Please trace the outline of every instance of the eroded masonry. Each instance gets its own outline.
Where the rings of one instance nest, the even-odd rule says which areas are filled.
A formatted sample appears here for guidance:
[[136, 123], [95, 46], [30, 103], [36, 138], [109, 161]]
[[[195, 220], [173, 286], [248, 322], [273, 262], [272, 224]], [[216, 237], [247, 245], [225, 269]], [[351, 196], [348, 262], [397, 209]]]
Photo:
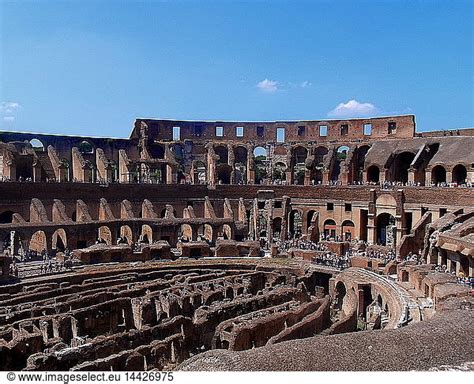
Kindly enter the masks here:
[[[364, 119], [280, 122], [210, 122], [137, 119], [129, 139], [120, 139], [0, 132], [0, 369], [24, 370], [281, 369], [435, 369], [447, 365], [457, 366], [474, 361], [474, 348], [469, 327], [473, 319], [472, 281], [474, 274], [474, 129], [416, 133], [414, 115]], [[340, 357], [349, 346], [356, 352], [343, 363], [324, 351], [338, 345]], [[365, 361], [365, 343], [370, 340], [378, 352]], [[283, 351], [291, 347], [299, 356], [308, 356], [301, 361]], [[408, 337], [415, 341], [410, 346], [398, 341]], [[443, 338], [446, 331], [459, 337]], [[383, 358], [394, 355], [390, 363]]]

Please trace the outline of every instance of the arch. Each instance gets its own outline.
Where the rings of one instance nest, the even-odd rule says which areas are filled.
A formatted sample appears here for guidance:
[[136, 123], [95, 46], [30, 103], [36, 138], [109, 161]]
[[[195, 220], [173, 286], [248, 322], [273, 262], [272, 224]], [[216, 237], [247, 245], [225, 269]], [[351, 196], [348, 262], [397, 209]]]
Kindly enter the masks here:
[[342, 236], [344, 241], [352, 241], [355, 237], [355, 227], [354, 223], [350, 220], [345, 220], [341, 225], [342, 232]]
[[217, 175], [218, 183], [221, 184], [230, 184], [231, 182], [232, 167], [227, 164], [222, 163], [224, 164], [219, 164], [217, 167]]
[[9, 210], [7, 211], [5, 211], [0, 214], [0, 224], [6, 224], [11, 223], [13, 222], [13, 218], [14, 212]]
[[431, 173], [431, 181], [433, 184], [444, 183], [446, 182], [446, 170], [442, 165], [438, 165], [434, 167], [433, 166]]
[[253, 152], [254, 156], [255, 181], [256, 184], [260, 184], [268, 175], [267, 170], [268, 157], [267, 156], [268, 154], [266, 149], [260, 146], [255, 148]]
[[303, 164], [304, 165], [308, 154], [308, 150], [304, 147], [302, 146], [297, 146], [293, 148], [292, 153], [292, 157], [293, 165], [299, 164]]
[[170, 146], [170, 150], [173, 154], [177, 160], [182, 160], [184, 157], [185, 148], [183, 143], [172, 143]]
[[396, 156], [392, 164], [391, 171], [391, 181], [407, 183], [408, 179], [408, 175], [410, 167], [412, 162], [415, 157], [415, 154], [410, 152], [403, 152]]
[[43, 152], [45, 151], [45, 147], [42, 141], [36, 138], [33, 139], [29, 141], [29, 142], [34, 150], [38, 152]]
[[234, 148], [234, 157], [235, 163], [241, 163], [246, 164], [248, 159], [248, 151], [246, 147], [242, 146], [238, 146]]
[[371, 165], [367, 170], [367, 181], [373, 183], [379, 183], [380, 179], [380, 171], [379, 167], [375, 165]]
[[147, 224], [143, 224], [141, 230], [141, 242], [151, 244], [153, 241], [153, 232], [151, 226]]
[[130, 246], [133, 242], [133, 233], [129, 225], [124, 225], [120, 227], [120, 236], [122, 240], [126, 239], [127, 242]]
[[47, 243], [46, 236], [45, 232], [40, 230], [40, 231], [35, 232], [31, 237], [29, 244], [29, 250], [35, 251], [39, 253], [40, 253], [44, 250], [47, 250]]
[[220, 157], [217, 160], [217, 164], [228, 164], [228, 150], [227, 146], [221, 145], [216, 145], [214, 149], [215, 153]]
[[315, 161], [315, 167], [318, 168], [322, 168], [323, 166], [324, 160], [324, 156], [326, 156], [327, 155], [329, 151], [327, 147], [322, 146], [318, 146], [314, 151]]
[[98, 230], [98, 238], [99, 242], [104, 242], [108, 245], [112, 245], [112, 235], [110, 230], [109, 227], [105, 226], [101, 226]]
[[229, 224], [224, 224], [222, 228], [223, 235], [224, 239], [232, 239], [232, 230]]
[[395, 246], [396, 238], [396, 228], [395, 224], [396, 222], [394, 216], [385, 212], [380, 214], [376, 218], [376, 243], [385, 246]]
[[273, 238], [276, 239], [280, 238], [282, 227], [282, 218], [280, 217], [275, 217], [274, 219], [273, 217], [272, 226]]
[[336, 149], [335, 156], [335, 160], [332, 169], [331, 176], [331, 180], [335, 181], [339, 179], [339, 177], [341, 170], [341, 162], [342, 162], [347, 158], [350, 148], [346, 145], [341, 145]]
[[192, 241], [193, 239], [193, 231], [192, 227], [188, 224], [182, 224], [180, 228], [180, 236], [183, 241]]
[[327, 239], [336, 239], [336, 232], [337, 226], [336, 222], [332, 219], [326, 219], [323, 224], [323, 229], [324, 237]]
[[273, 179], [282, 181], [286, 180], [286, 168], [287, 170], [286, 164], [285, 164], [282, 162], [277, 162], [274, 167], [273, 174]]
[[303, 216], [301, 211], [296, 209], [294, 209], [290, 212], [289, 221], [290, 226], [289, 224], [290, 231], [293, 237], [300, 237], [302, 233], [302, 218]]
[[360, 147], [355, 151], [355, 158], [353, 162], [354, 165], [352, 178], [354, 182], [355, 181], [359, 182], [363, 181], [363, 173], [364, 169], [365, 159], [370, 148], [370, 146], [368, 145], [364, 145]]
[[83, 154], [90, 154], [94, 153], [94, 148], [92, 144], [88, 141], [87, 140], [83, 140], [79, 145], [78, 147], [79, 151]]
[[466, 184], [467, 180], [467, 170], [465, 166], [461, 164], [457, 164], [453, 169], [452, 172], [452, 181], [460, 185], [461, 184]]
[[67, 238], [65, 230], [63, 228], [59, 228], [53, 233], [52, 238], [52, 247], [53, 251], [54, 249], [60, 252], [64, 252], [64, 251], [67, 247]]
[[207, 180], [206, 171], [206, 166], [204, 162], [200, 161], [195, 161], [193, 165], [194, 181], [195, 184], [205, 184]]
[[313, 218], [313, 215], [317, 212], [314, 210], [310, 210], [309, 212], [308, 210], [307, 217], [307, 221], [306, 219], [307, 223], [306, 228], [307, 229], [311, 226], [311, 222]]
[[335, 290], [335, 303], [334, 308], [337, 310], [342, 310], [343, 308], [343, 304], [345, 296], [346, 296], [347, 290], [343, 282], [339, 281], [336, 285]]

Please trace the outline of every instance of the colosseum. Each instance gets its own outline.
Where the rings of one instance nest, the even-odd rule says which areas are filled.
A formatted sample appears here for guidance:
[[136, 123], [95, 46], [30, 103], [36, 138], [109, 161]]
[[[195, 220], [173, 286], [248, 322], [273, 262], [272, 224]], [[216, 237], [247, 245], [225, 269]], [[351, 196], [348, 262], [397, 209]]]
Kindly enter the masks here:
[[474, 189], [474, 129], [417, 132], [414, 114], [362, 119], [310, 121], [245, 122], [136, 119], [129, 138], [107, 138], [10, 132], [0, 131], [0, 370], [35, 371], [186, 370], [355, 371], [473, 369]]

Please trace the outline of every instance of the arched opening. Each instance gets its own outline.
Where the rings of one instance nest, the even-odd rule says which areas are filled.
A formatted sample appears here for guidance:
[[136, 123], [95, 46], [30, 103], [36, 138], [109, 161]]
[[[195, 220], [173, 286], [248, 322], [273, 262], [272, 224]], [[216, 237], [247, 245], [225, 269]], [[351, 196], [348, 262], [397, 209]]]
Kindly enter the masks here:
[[367, 181], [371, 183], [379, 183], [380, 179], [380, 172], [379, 167], [375, 165], [371, 165], [367, 170]]
[[218, 146], [216, 146], [214, 150], [215, 152], [219, 157], [217, 160], [217, 164], [228, 164], [228, 150], [226, 146], [220, 145]]
[[193, 169], [194, 175], [194, 183], [197, 184], [205, 184], [207, 179], [206, 176], [206, 165], [201, 161], [198, 161], [194, 162], [194, 171]]
[[79, 151], [83, 154], [92, 154], [94, 151], [92, 144], [85, 140], [79, 144]]
[[125, 240], [127, 244], [131, 245], [133, 242], [133, 234], [131, 229], [130, 226], [126, 225], [120, 227], [120, 234], [121, 242], [123, 242]]
[[377, 244], [385, 246], [390, 246], [394, 247], [396, 240], [396, 222], [394, 216], [387, 213], [382, 213], [376, 217], [376, 226]]
[[247, 168], [248, 152], [246, 148], [241, 146], [239, 146], [234, 149], [235, 163], [235, 184], [244, 184], [247, 180]]
[[186, 242], [191, 241], [192, 241], [193, 237], [193, 232], [192, 227], [188, 224], [182, 224], [180, 228], [180, 236], [181, 240]]
[[308, 152], [307, 149], [301, 146], [298, 146], [292, 149], [292, 159], [293, 173], [294, 183], [298, 185], [304, 185], [305, 171], [306, 167], [305, 164]]
[[436, 166], [432, 168], [431, 177], [432, 183], [436, 185], [440, 183], [445, 183], [446, 181], [446, 170], [443, 166], [439, 165]]
[[453, 182], [458, 184], [459, 185], [466, 184], [467, 180], [467, 170], [465, 166], [461, 164], [457, 164], [453, 169], [452, 172], [452, 180]]
[[261, 184], [268, 175], [267, 170], [267, 166], [268, 162], [266, 149], [262, 147], [256, 147], [254, 150], [254, 157], [255, 179], [255, 184]]
[[44, 144], [38, 139], [35, 138], [35, 139], [30, 140], [29, 144], [30, 143], [33, 149], [34, 150], [38, 152], [44, 152], [45, 150]]
[[4, 211], [4, 212], [0, 214], [0, 224], [5, 224], [12, 223], [13, 219], [14, 212], [12, 211]]
[[345, 285], [340, 281], [336, 284], [335, 291], [335, 303], [334, 308], [337, 310], [342, 310], [343, 306], [343, 302], [347, 292]]
[[47, 250], [47, 244], [46, 235], [44, 231], [36, 231], [32, 236], [29, 243], [29, 250], [34, 251], [40, 253], [44, 250]]
[[273, 236], [274, 240], [275, 240], [279, 239], [281, 235], [282, 225], [282, 218], [280, 217], [275, 217], [274, 219], [273, 217], [272, 227], [273, 225], [272, 231], [273, 229]]
[[324, 221], [323, 228], [324, 238], [327, 240], [335, 240], [336, 238], [336, 228], [337, 230], [336, 222], [332, 219], [328, 219]]
[[66, 233], [64, 229], [60, 228], [55, 231], [52, 236], [52, 249], [57, 251], [60, 252], [64, 252], [67, 246], [67, 238]]
[[105, 226], [101, 226], [98, 230], [98, 242], [107, 244], [108, 245], [112, 245], [112, 235], [110, 230], [109, 227]]
[[363, 175], [365, 160], [367, 153], [370, 148], [368, 145], [366, 145], [359, 147], [356, 151], [355, 155], [355, 159], [353, 161], [354, 166], [353, 170], [352, 181], [359, 182], [363, 181]]
[[345, 220], [342, 224], [342, 232], [343, 240], [346, 241], [352, 241], [355, 237], [355, 226], [353, 222], [349, 220]]
[[311, 222], [313, 218], [313, 215], [317, 212], [314, 210], [310, 210], [307, 214], [307, 222], [306, 229], [307, 229], [311, 226]]
[[338, 147], [335, 154], [335, 159], [331, 175], [331, 180], [336, 181], [338, 180], [340, 172], [341, 172], [341, 162], [342, 162], [346, 159], [349, 152], [349, 147], [344, 145], [339, 147]]
[[286, 166], [285, 164], [281, 162], [277, 162], [275, 165], [273, 173], [273, 180], [275, 181], [279, 181], [281, 182], [286, 180]]
[[391, 168], [392, 181], [406, 183], [408, 180], [408, 175], [411, 164], [415, 156], [414, 153], [407, 152], [403, 152], [396, 156], [396, 157]]
[[218, 184], [230, 184], [231, 180], [232, 167], [227, 164], [219, 164], [217, 167], [217, 174]]
[[289, 222], [290, 226], [290, 237], [297, 238], [301, 237], [302, 231], [302, 213], [298, 210], [292, 210], [290, 213], [290, 217]]
[[182, 162], [180, 161], [183, 160], [184, 156], [184, 145], [181, 143], [174, 143], [170, 145], [170, 150], [173, 154], [175, 158], [178, 162]]
[[144, 224], [141, 229], [141, 242], [151, 244], [153, 241], [153, 232], [151, 226]]

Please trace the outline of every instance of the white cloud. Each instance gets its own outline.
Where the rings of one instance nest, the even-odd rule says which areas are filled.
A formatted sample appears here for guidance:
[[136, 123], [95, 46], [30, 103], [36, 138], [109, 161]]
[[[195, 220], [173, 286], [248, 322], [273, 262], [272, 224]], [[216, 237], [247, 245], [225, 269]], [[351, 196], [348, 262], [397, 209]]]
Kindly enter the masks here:
[[269, 93], [273, 93], [277, 91], [278, 89], [278, 82], [276, 81], [271, 80], [267, 79], [264, 79], [257, 84], [257, 88], [258, 88], [263, 92]]
[[378, 109], [374, 105], [370, 103], [361, 103], [356, 100], [350, 100], [346, 103], [341, 103], [335, 108], [328, 113], [328, 117], [339, 117], [343, 118], [348, 117], [359, 117], [371, 115], [377, 113]]
[[309, 87], [313, 84], [312, 83], [306, 80], [300, 83], [300, 87], [305, 88]]
[[16, 109], [20, 108], [20, 104], [18, 102], [14, 102], [8, 101], [10, 102], [1, 102], [0, 107], [0, 111], [4, 113], [10, 114], [14, 112]]
[[11, 116], [7, 116], [3, 117], [3, 120], [6, 122], [13, 122], [15, 119], [15, 117]]

